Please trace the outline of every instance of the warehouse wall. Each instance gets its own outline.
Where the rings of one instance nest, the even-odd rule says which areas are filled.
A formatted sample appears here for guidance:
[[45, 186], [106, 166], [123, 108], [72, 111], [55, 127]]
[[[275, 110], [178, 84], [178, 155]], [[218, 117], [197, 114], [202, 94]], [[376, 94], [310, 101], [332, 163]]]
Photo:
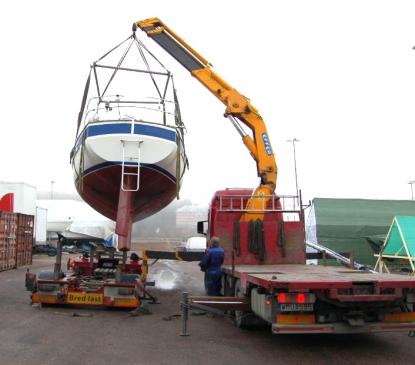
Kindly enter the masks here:
[[23, 182], [8, 182], [0, 181], [0, 197], [8, 193], [14, 193], [14, 212], [19, 213], [31, 215], [36, 215], [36, 198], [37, 200], [36, 191], [36, 187], [30, 185]]

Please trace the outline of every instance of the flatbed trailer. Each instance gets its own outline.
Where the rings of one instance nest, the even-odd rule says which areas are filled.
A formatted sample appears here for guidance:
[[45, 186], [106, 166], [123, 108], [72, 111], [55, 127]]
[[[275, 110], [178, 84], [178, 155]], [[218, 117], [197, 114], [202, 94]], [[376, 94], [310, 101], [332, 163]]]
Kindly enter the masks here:
[[223, 284], [224, 294], [248, 298], [251, 305], [251, 312], [235, 312], [236, 321], [242, 328], [252, 322], [252, 317], [258, 317], [271, 324], [273, 333], [353, 333], [415, 330], [415, 314], [412, 309], [415, 298], [415, 278], [401, 275], [381, 274], [333, 266], [291, 264], [287, 265], [224, 265], [223, 270], [224, 277]]

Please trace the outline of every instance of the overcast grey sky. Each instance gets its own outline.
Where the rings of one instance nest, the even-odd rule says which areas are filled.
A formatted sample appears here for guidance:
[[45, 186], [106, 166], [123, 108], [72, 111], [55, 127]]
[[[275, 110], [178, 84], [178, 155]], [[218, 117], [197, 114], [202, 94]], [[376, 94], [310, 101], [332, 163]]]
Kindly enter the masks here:
[[[295, 137], [301, 140], [297, 145], [299, 183], [307, 200], [316, 197], [337, 197], [410, 199], [409, 180], [415, 179], [414, 152], [414, 133], [415, 39], [415, 1], [245, 1], [241, 0], [200, 2], [188, 1], [103, 1], [64, 2], [39, 0], [5, 2], [0, 13], [1, 54], [0, 61], [1, 84], [0, 91], [1, 103], [0, 180], [23, 181], [36, 185], [40, 190], [50, 190], [50, 179], [56, 180], [55, 190], [74, 191], [69, 154], [74, 141], [77, 115], [90, 63], [130, 34], [132, 22], [154, 16], [159, 17], [212, 63], [219, 74], [253, 102], [265, 119], [279, 168], [278, 194], [295, 193], [292, 147], [286, 140]], [[215, 190], [227, 187], [256, 187], [258, 183], [255, 166], [236, 132], [223, 116], [224, 106], [144, 34], [138, 34], [175, 75], [183, 117], [188, 129], [187, 146], [190, 168], [185, 177], [181, 196], [206, 204]]]

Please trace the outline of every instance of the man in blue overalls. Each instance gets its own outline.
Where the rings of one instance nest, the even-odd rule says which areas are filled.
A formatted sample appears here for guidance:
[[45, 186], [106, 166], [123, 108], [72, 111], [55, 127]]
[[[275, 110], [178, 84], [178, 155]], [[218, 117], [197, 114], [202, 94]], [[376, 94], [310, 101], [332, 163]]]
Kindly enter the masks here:
[[210, 244], [207, 250], [205, 255], [199, 264], [201, 270], [205, 272], [205, 286], [208, 296], [221, 296], [221, 278], [222, 274], [221, 270], [221, 266], [224, 260], [224, 251], [219, 245], [219, 238], [214, 236], [210, 240]]

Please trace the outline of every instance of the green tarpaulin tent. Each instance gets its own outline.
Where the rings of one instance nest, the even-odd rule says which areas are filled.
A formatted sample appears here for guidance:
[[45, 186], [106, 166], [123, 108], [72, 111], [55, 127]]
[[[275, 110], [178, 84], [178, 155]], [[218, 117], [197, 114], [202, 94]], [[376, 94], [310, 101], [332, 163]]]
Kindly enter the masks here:
[[308, 241], [319, 243], [338, 252], [354, 252], [356, 261], [362, 264], [374, 266], [377, 260], [373, 255], [378, 252], [388, 232], [392, 221], [395, 216], [415, 216], [415, 201], [409, 200], [381, 200], [314, 198], [308, 218], [306, 232]]
[[414, 262], [415, 260], [415, 216], [395, 216], [389, 230], [384, 244], [380, 252], [376, 267], [382, 272], [384, 268], [389, 272], [383, 258], [407, 260], [413, 272], [415, 272]]

